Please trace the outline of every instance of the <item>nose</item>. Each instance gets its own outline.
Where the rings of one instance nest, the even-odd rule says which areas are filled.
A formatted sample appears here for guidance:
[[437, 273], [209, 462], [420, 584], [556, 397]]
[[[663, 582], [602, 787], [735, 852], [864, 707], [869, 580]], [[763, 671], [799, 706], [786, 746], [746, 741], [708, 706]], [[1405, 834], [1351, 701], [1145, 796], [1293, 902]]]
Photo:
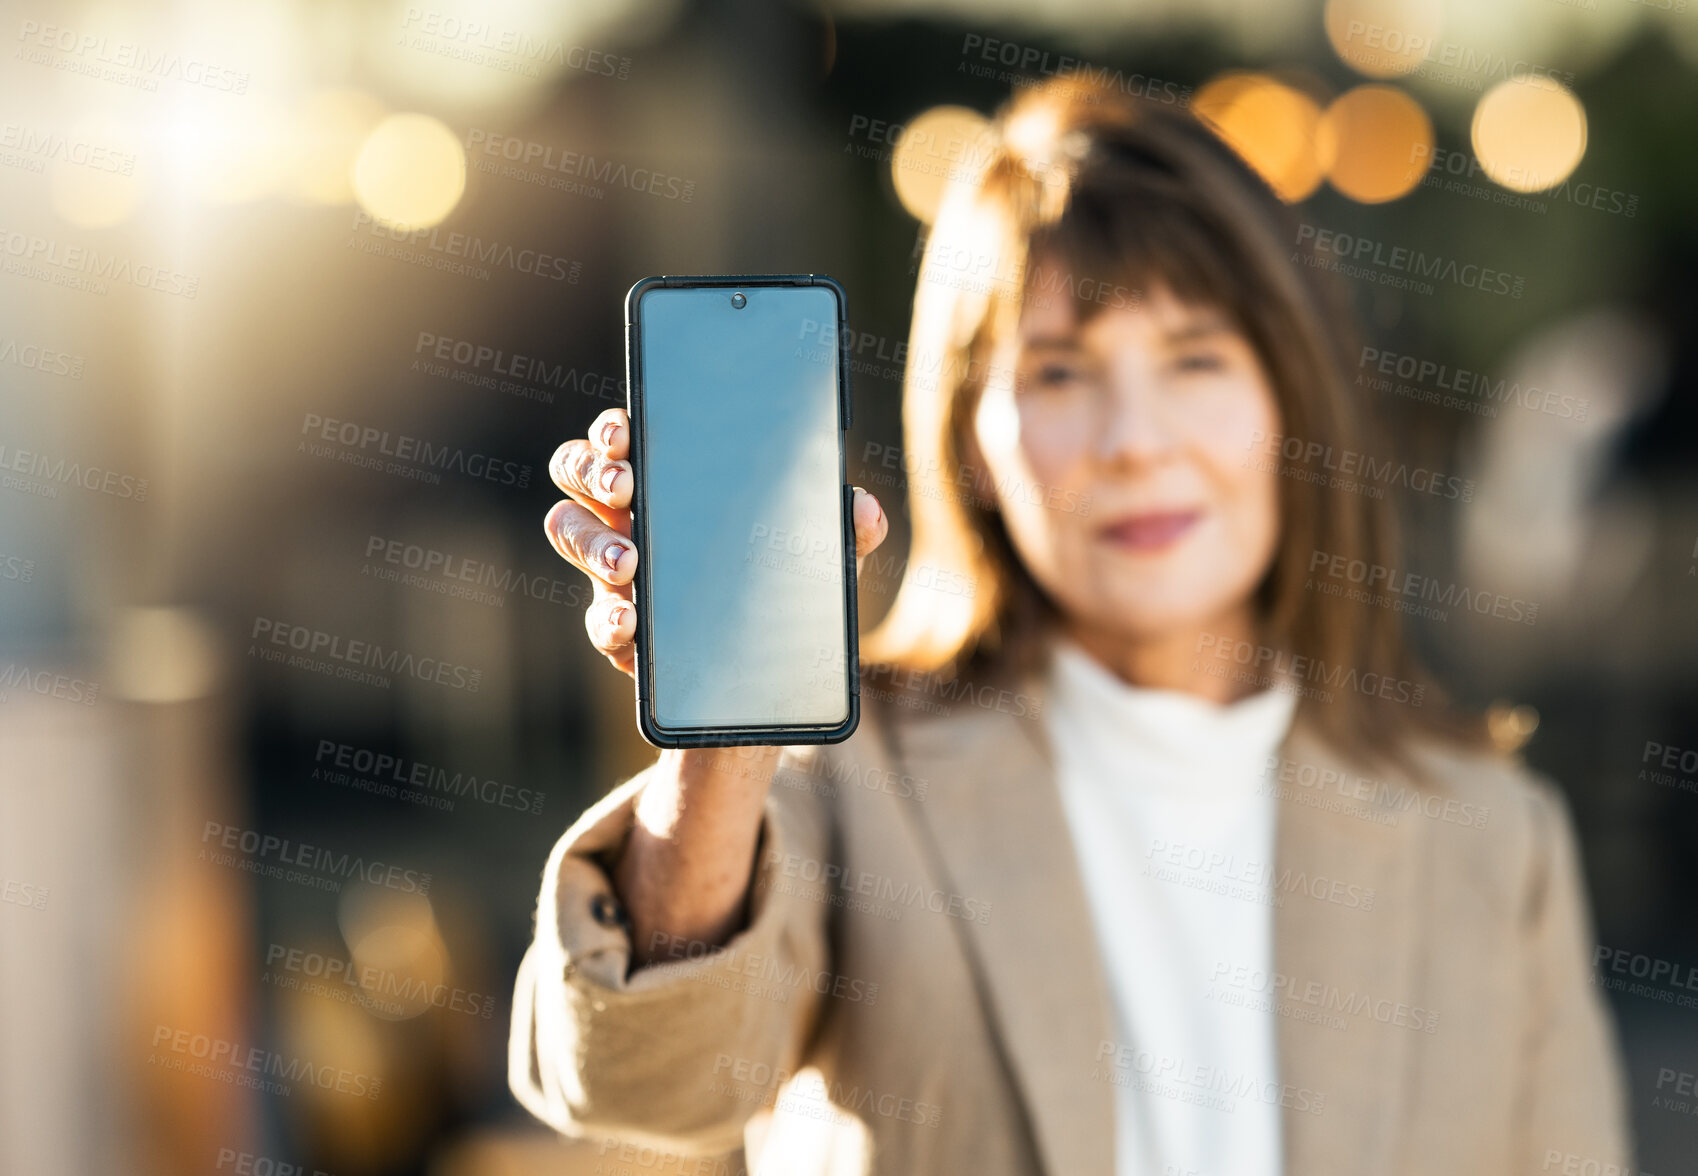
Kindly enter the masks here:
[[1113, 372], [1108, 395], [1100, 400], [1102, 418], [1097, 422], [1096, 439], [1097, 457], [1107, 466], [1148, 464], [1162, 459], [1172, 452], [1175, 439], [1164, 406], [1158, 379], [1141, 365], [1126, 365]]

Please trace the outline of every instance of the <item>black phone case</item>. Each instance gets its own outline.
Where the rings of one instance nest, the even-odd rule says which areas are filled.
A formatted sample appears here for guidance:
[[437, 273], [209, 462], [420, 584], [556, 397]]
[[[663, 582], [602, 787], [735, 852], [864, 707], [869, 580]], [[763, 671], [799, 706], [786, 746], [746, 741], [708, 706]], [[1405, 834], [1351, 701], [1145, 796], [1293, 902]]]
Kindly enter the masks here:
[[[841, 284], [827, 275], [793, 275], [651, 276], [635, 282], [625, 300], [627, 407], [631, 429], [630, 454], [634, 474], [632, 536], [640, 557], [632, 589], [637, 612], [635, 639], [638, 730], [653, 747], [666, 748], [840, 743], [856, 730], [860, 715], [860, 690], [853, 491], [846, 478], [847, 430], [852, 422], [846, 294]], [[746, 287], [822, 286], [833, 291], [837, 307], [839, 428], [838, 447], [842, 507], [848, 708], [847, 720], [835, 726], [756, 726], [662, 730], [653, 713], [653, 665], [649, 631], [650, 601], [646, 569], [649, 565], [645, 517], [646, 496], [643, 379], [638, 306], [645, 291], [656, 288]]]

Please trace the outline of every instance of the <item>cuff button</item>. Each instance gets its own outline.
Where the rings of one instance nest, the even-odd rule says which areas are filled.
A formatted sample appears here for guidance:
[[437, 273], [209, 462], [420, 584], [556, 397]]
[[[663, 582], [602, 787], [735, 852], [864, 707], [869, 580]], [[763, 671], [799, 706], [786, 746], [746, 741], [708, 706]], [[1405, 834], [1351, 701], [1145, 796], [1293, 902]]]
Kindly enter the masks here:
[[616, 900], [610, 895], [604, 893], [595, 895], [591, 901], [590, 907], [592, 916], [597, 923], [607, 928], [624, 928], [628, 926], [626, 915]]

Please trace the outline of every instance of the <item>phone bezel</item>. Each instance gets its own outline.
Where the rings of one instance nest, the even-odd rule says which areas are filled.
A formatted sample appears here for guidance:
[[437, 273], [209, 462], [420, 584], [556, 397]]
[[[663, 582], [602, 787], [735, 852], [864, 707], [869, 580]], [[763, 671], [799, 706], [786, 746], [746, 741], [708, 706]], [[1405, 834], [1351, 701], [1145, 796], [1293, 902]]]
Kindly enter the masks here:
[[[645, 740], [658, 749], [752, 745], [830, 744], [844, 741], [857, 729], [860, 713], [857, 594], [852, 488], [847, 481], [847, 432], [852, 421], [846, 293], [841, 283], [824, 274], [796, 275], [739, 275], [649, 276], [634, 283], [625, 299], [627, 410], [630, 421], [630, 458], [633, 470], [632, 537], [640, 558], [632, 589], [637, 614], [635, 639], [637, 725]], [[758, 725], [717, 727], [665, 728], [658, 722], [653, 709], [653, 663], [649, 629], [648, 538], [644, 522], [646, 497], [643, 376], [641, 357], [641, 300], [646, 293], [657, 288], [824, 287], [832, 292], [836, 306], [838, 354], [837, 370], [839, 479], [843, 535], [847, 718], [831, 726]]]

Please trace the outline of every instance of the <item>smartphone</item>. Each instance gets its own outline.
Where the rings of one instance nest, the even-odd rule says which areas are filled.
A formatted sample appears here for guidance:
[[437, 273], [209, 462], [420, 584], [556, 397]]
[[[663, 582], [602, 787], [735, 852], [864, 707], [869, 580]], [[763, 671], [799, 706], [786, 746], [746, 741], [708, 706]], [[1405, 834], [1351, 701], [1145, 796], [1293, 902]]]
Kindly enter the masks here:
[[640, 557], [634, 582], [637, 713], [641, 734], [657, 748], [832, 742], [848, 739], [858, 724], [860, 704], [852, 489], [846, 482], [846, 432], [851, 422], [845, 291], [836, 280], [821, 275], [644, 277], [626, 295], [627, 392], [634, 480], [632, 536]]

